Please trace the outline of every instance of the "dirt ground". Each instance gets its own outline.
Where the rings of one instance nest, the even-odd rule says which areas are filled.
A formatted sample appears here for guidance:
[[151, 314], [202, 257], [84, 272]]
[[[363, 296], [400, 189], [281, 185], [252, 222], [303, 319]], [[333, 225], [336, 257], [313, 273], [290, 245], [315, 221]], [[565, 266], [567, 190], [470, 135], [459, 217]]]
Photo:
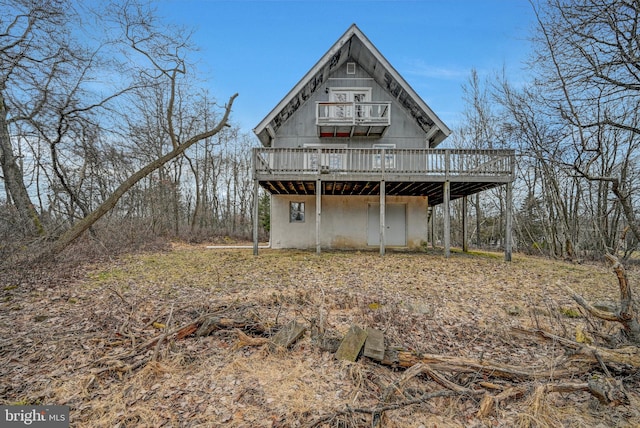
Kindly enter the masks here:
[[[629, 402], [605, 406], [587, 391], [535, 393], [553, 382], [584, 382], [605, 374], [598, 368], [570, 379], [513, 380], [480, 372], [440, 372], [447, 380], [465, 391], [454, 391], [422, 373], [409, 378], [404, 370], [361, 356], [356, 362], [338, 361], [330, 344], [337, 343], [352, 325], [383, 330], [386, 347], [409, 350], [415, 355], [431, 354], [496, 362], [546, 372], [562, 365], [571, 351], [558, 342], [532, 340], [514, 332], [537, 329], [574, 340], [578, 331], [594, 344], [607, 345], [602, 338], [615, 332], [617, 326], [588, 318], [558, 285], [568, 285], [592, 302], [618, 300], [617, 278], [605, 264], [582, 265], [518, 255], [508, 264], [499, 253], [455, 253], [447, 260], [439, 253], [425, 253], [327, 252], [319, 255], [302, 251], [264, 250], [255, 258], [250, 249], [208, 249], [204, 246], [177, 244], [169, 251], [124, 256], [106, 263], [83, 266], [63, 278], [44, 270], [34, 270], [24, 277], [7, 275], [0, 291], [0, 404], [68, 404], [72, 427], [486, 427], [624, 427], [640, 426], [640, 375], [624, 366], [606, 365], [609, 372], [624, 386]], [[293, 319], [307, 328], [305, 334], [287, 350], [263, 343]], [[517, 387], [520, 393], [499, 402], [489, 414], [478, 417], [482, 398]], [[189, 331], [190, 323], [204, 319], [232, 320], [200, 337]], [[639, 282], [635, 271], [628, 272], [632, 285]]]

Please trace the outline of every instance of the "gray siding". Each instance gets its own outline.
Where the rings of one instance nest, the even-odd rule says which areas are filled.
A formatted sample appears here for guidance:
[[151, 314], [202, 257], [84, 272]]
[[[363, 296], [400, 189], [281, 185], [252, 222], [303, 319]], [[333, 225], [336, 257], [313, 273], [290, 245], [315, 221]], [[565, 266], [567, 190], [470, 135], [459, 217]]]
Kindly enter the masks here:
[[[416, 123], [399, 105], [398, 101], [388, 94], [384, 88], [376, 83], [360, 66], [356, 65], [356, 75], [346, 75], [346, 63], [332, 74], [323, 86], [312, 95], [277, 131], [272, 147], [288, 148], [304, 147], [305, 144], [348, 144], [348, 148], [370, 148], [374, 144], [395, 144], [396, 148], [426, 148], [425, 134]], [[371, 87], [371, 102], [391, 102], [391, 124], [382, 138], [369, 138], [359, 137], [351, 139], [345, 138], [318, 138], [316, 124], [316, 102], [329, 102], [329, 87]]]

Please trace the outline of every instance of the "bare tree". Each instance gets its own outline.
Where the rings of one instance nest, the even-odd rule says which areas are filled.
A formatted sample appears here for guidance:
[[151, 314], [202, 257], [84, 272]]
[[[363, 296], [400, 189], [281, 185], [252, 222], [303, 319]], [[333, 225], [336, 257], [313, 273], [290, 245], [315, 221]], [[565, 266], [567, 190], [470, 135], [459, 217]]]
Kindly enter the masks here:
[[596, 233], [600, 251], [605, 252], [617, 275], [620, 287], [620, 306], [610, 311], [597, 310], [581, 296], [568, 289], [575, 301], [596, 317], [621, 323], [629, 339], [637, 344], [640, 339], [640, 324], [624, 269], [617, 259], [618, 245], [628, 227], [637, 242], [640, 237], [640, 226], [637, 221], [635, 200], [638, 187], [636, 161], [640, 142], [640, 41], [638, 37], [640, 25], [640, 0], [548, 0], [542, 3], [532, 3], [539, 27], [534, 40], [535, 54], [531, 64], [536, 76], [534, 83], [518, 91], [504, 82], [500, 88], [500, 98], [509, 115], [509, 130], [523, 142], [524, 152], [530, 156], [542, 199], [550, 220], [548, 234], [566, 241], [561, 253], [571, 256], [578, 244], [587, 240], [583, 224], [590, 223]]
[[627, 224], [637, 241], [640, 237], [640, 226], [636, 218], [633, 191], [637, 186], [630, 180], [636, 177], [635, 162], [640, 143], [640, 44], [638, 37], [640, 23], [640, 2], [636, 0], [573, 0], [569, 1], [549, 0], [543, 7], [535, 8], [538, 20], [539, 35], [536, 40], [537, 52], [536, 69], [539, 73], [538, 83], [545, 88], [540, 98], [565, 131], [565, 137], [557, 141], [566, 153], [562, 160], [577, 176], [590, 181], [600, 182], [602, 191], [611, 193], [619, 204]]
[[44, 228], [41, 219], [33, 204], [24, 179], [24, 172], [11, 138], [11, 128], [18, 123], [32, 120], [47, 111], [50, 107], [52, 89], [72, 66], [73, 50], [66, 30], [72, 16], [70, 4], [65, 1], [51, 2], [47, 1], [1, 0], [0, 7], [3, 12], [0, 18], [0, 161], [6, 190], [20, 218], [22, 225], [29, 234], [43, 234]]
[[[108, 213], [117, 218], [128, 216], [148, 216], [141, 198], [154, 192], [153, 172], [160, 174], [164, 191], [160, 193], [161, 207], [150, 205], [170, 221], [171, 233], [177, 235], [189, 216], [187, 198], [194, 177], [186, 174], [185, 161], [195, 167], [190, 169], [195, 175], [198, 162], [181, 156], [200, 141], [206, 140], [204, 165], [211, 165], [213, 136], [227, 127], [236, 93], [224, 106], [216, 106], [205, 93], [201, 102], [191, 94], [202, 91], [192, 85], [194, 72], [186, 60], [192, 49], [189, 32], [167, 26], [154, 15], [153, 5], [142, 1], [118, 1], [102, 4], [99, 16], [87, 5], [72, 1], [0, 0], [3, 13], [0, 17], [0, 165], [7, 198], [30, 235], [44, 234], [47, 225], [42, 215], [58, 224], [48, 232], [56, 239], [49, 251], [59, 252]], [[201, 190], [210, 179], [197, 174], [194, 187]], [[116, 211], [117, 203], [130, 190], [134, 190]], [[93, 30], [84, 32], [88, 37], [79, 37], [88, 26]], [[34, 206], [32, 198], [37, 198], [39, 211]], [[37, 181], [29, 185], [31, 175]], [[203, 202], [197, 201], [196, 212]]]
[[154, 16], [153, 4], [144, 0], [115, 0], [102, 4], [99, 12], [90, 9], [94, 4], [73, 1], [0, 0], [3, 12], [0, 19], [0, 158], [3, 189], [7, 196], [0, 219], [3, 223], [2, 231], [14, 231], [18, 223], [31, 237], [41, 235], [55, 243], [44, 254], [59, 252], [86, 231], [95, 227], [94, 238], [109, 239], [109, 228], [127, 223], [132, 231], [177, 237], [186, 232], [193, 234], [246, 234], [251, 221], [252, 187], [249, 149], [257, 140], [240, 133], [229, 121], [235, 95], [221, 106], [199, 85], [195, 68], [187, 60], [192, 50], [189, 31], [171, 27]]
[[[181, 156], [188, 149], [195, 144], [215, 135], [227, 126], [236, 94], [232, 95], [224, 108], [224, 112], [218, 123], [206, 129], [196, 127], [184, 126], [183, 118], [180, 114], [180, 85], [185, 81], [188, 70], [185, 56], [188, 51], [188, 36], [166, 35], [154, 25], [156, 21], [151, 10], [143, 8], [138, 5], [127, 3], [117, 10], [117, 17], [132, 51], [148, 62], [149, 66], [142, 76], [146, 84], [141, 88], [150, 88], [152, 96], [163, 106], [161, 128], [156, 134], [159, 138], [168, 140], [168, 151], [161, 154], [133, 173], [123, 182], [93, 211], [76, 223], [56, 240], [51, 249], [53, 253], [59, 252], [81, 235], [98, 220], [113, 208], [124, 194], [146, 176]], [[166, 91], [157, 92], [157, 88], [166, 88]]]
[[[482, 149], [488, 149], [503, 148], [507, 146], [499, 115], [496, 110], [500, 107], [493, 99], [491, 82], [487, 79], [481, 79], [476, 69], [472, 69], [467, 81], [462, 87], [465, 106], [463, 113], [464, 123], [455, 130], [453, 141], [454, 146], [459, 148]], [[478, 246], [495, 242], [503, 243], [502, 228], [504, 209], [504, 189], [498, 188], [482, 194], [478, 193], [470, 200], [475, 212], [475, 239]], [[483, 237], [482, 230], [486, 229], [489, 233]], [[494, 228], [492, 223], [496, 223]]]
[[[83, 6], [70, 0], [50, 1], [3, 0], [0, 4], [4, 13], [0, 20], [0, 161], [8, 195], [29, 234], [44, 234], [46, 225], [40, 218], [45, 204], [40, 203], [40, 213], [35, 209], [32, 200], [35, 196], [42, 202], [42, 182], [32, 187], [25, 184], [30, 174], [47, 179], [49, 188], [55, 192], [53, 199], [62, 202], [70, 219], [88, 215], [91, 205], [82, 192], [87, 164], [77, 160], [77, 155], [89, 148], [96, 149], [95, 141], [103, 126], [104, 119], [97, 116], [105, 113], [112, 102], [134, 88], [122, 77], [120, 87], [104, 93], [87, 89], [95, 83], [96, 74], [107, 74], [109, 70], [102, 51], [107, 41], [89, 42], [74, 35], [83, 31], [83, 19], [91, 18], [91, 10], [84, 10], [83, 18], [77, 10]], [[22, 150], [21, 143], [31, 149], [30, 153]]]

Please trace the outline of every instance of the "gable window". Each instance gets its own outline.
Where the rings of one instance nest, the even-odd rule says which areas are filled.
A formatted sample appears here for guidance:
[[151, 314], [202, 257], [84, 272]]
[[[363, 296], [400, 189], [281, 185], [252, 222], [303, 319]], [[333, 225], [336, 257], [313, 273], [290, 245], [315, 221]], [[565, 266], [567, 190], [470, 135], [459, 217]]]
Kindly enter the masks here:
[[356, 74], [356, 63], [354, 62], [348, 62], [347, 65], [346, 73], [350, 75], [352, 75]]
[[290, 223], [302, 222], [301, 223], [305, 221], [305, 202], [296, 202], [290, 201]]

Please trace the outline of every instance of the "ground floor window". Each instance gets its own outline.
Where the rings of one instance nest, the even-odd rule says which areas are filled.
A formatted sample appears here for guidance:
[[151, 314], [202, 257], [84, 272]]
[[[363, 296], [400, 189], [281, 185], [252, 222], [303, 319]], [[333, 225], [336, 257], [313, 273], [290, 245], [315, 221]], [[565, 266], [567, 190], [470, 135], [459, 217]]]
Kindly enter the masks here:
[[290, 222], [305, 222], [305, 202], [293, 202], [293, 200], [290, 204]]

